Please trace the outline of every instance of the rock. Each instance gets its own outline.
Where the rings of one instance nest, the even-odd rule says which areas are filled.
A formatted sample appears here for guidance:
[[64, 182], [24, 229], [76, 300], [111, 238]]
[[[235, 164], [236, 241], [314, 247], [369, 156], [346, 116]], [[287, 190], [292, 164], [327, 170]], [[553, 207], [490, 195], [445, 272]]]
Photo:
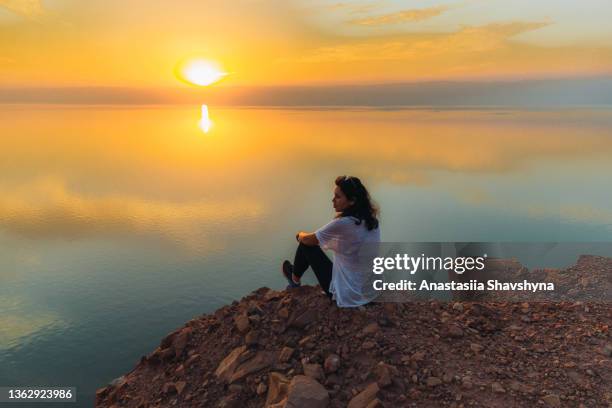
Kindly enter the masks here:
[[561, 405], [561, 401], [558, 395], [554, 394], [549, 394], [543, 397], [542, 398], [542, 402], [543, 401], [550, 407], [560, 407]]
[[363, 391], [359, 393], [351, 399], [347, 407], [350, 408], [367, 408], [370, 403], [376, 399], [377, 394], [379, 390], [378, 384], [375, 382], [368, 385]]
[[314, 364], [305, 363], [303, 366], [304, 375], [314, 379], [318, 381], [322, 381], [324, 378], [324, 374], [323, 369], [320, 364]]
[[533, 391], [532, 387], [515, 380], [514, 380], [509, 383], [509, 386], [511, 390], [523, 393], [529, 394]]
[[428, 377], [426, 382], [427, 386], [431, 387], [435, 387], [442, 384], [442, 380], [434, 376], [430, 376], [432, 377]]
[[200, 358], [200, 355], [198, 354], [194, 354], [191, 356], [185, 361], [184, 366], [186, 368], [190, 367], [194, 362]]
[[376, 398], [367, 405], [366, 408], [383, 408], [383, 406], [382, 402], [378, 399]]
[[281, 351], [279, 356], [278, 359], [280, 363], [285, 363], [289, 361], [294, 351], [294, 349], [290, 347], [284, 347]]
[[240, 314], [234, 318], [234, 320], [236, 327], [241, 333], [245, 333], [250, 327], [250, 321], [247, 315], [243, 314]]
[[460, 313], [464, 311], [464, 307], [462, 303], [457, 302], [456, 304], [455, 302], [452, 308], [454, 310], [460, 312]]
[[238, 384], [232, 384], [228, 386], [228, 392], [232, 394], [240, 394], [243, 390], [243, 386]]
[[403, 394], [405, 392], [406, 388], [404, 381], [401, 377], [397, 377], [395, 376], [390, 380], [392, 380], [392, 384], [393, 386], [398, 392]]
[[493, 382], [491, 385], [492, 391], [496, 393], [505, 393], [506, 391], [499, 382]]
[[484, 348], [483, 346], [477, 343], [470, 343], [470, 349], [475, 353], [480, 353]]
[[178, 395], [181, 395], [186, 386], [186, 382], [184, 381], [177, 381], [175, 385], [177, 392]]
[[309, 348], [315, 347], [314, 346], [315, 335], [311, 335], [303, 337], [298, 343], [300, 347]]
[[380, 329], [379, 325], [375, 322], [367, 325], [362, 331], [362, 332], [364, 335], [368, 335], [373, 334], [379, 331]]
[[251, 330], [246, 334], [245, 339], [245, 344], [248, 346], [253, 346], [257, 345], [258, 341], [259, 334], [257, 331]]
[[461, 378], [462, 383], [462, 387], [468, 389], [472, 388], [473, 384], [472, 378], [469, 376], [465, 376]]
[[372, 341], [365, 341], [362, 345], [362, 347], [364, 350], [368, 350], [373, 349], [376, 345], [376, 343]]
[[188, 342], [193, 331], [192, 327], [184, 327], [178, 334], [175, 339], [173, 343], [173, 347], [175, 352], [175, 356], [177, 357], [181, 356]]
[[177, 392], [176, 384], [173, 382], [166, 382], [162, 387], [162, 393], [165, 394], [172, 394]]
[[327, 373], [333, 373], [337, 371], [339, 369], [340, 365], [340, 357], [335, 354], [331, 354], [325, 359], [324, 364], [324, 371]]
[[109, 384], [112, 387], [117, 387], [119, 388], [123, 386], [126, 382], [126, 378], [125, 376], [121, 376], [112, 380]]
[[256, 392], [258, 395], [262, 395], [266, 392], [268, 388], [266, 384], [262, 382], [260, 383], [259, 383], [257, 387]]
[[375, 367], [374, 372], [376, 376], [378, 385], [381, 387], [386, 387], [392, 384], [392, 375], [389, 366], [381, 362]]
[[235, 394], [230, 394], [222, 398], [217, 406], [219, 408], [241, 408], [242, 406], [242, 402], [241, 398], [239, 394], [233, 393]]
[[271, 372], [269, 375], [268, 392], [265, 404], [265, 407], [269, 407], [272, 405], [281, 403], [286, 398], [290, 382], [285, 376], [279, 373], [275, 372]]
[[312, 308], [307, 309], [300, 314], [295, 313], [290, 320], [288, 324], [289, 327], [302, 328], [315, 321], [318, 319], [318, 314], [316, 309]]
[[424, 351], [418, 351], [411, 355], [410, 360], [418, 362], [419, 361], [423, 361], [426, 355]]
[[250, 374], [265, 368], [273, 364], [274, 362], [274, 353], [266, 351], [259, 351], [254, 357], [246, 361], [237, 367], [230, 377], [229, 382], [232, 383], [239, 380], [244, 377]]
[[95, 395], [96, 395], [96, 399], [98, 399], [107, 393], [108, 390], [107, 387], [105, 387], [103, 388], [97, 389]]
[[319, 383], [310, 377], [298, 375], [299, 376], [294, 377], [289, 385], [287, 393], [287, 400], [284, 408], [326, 408], [329, 404], [329, 395], [326, 389]]
[[609, 344], [604, 345], [601, 350], [601, 354], [607, 357], [612, 357], [612, 343], [607, 343]]
[[267, 302], [268, 301], [280, 298], [282, 296], [281, 292], [273, 290], [269, 290], [264, 296], [264, 298]]
[[287, 319], [289, 316], [289, 309], [286, 307], [282, 307], [278, 312], [278, 316], [283, 319]]
[[215, 375], [221, 380], [227, 382], [229, 381], [235, 370], [241, 362], [240, 357], [244, 354], [246, 350], [246, 346], [241, 346], [236, 348], [228, 355], [223, 359], [215, 371]]
[[446, 333], [447, 337], [456, 338], [458, 338], [463, 337], [464, 333], [462, 329], [458, 326], [454, 324], [449, 324], [446, 329]]

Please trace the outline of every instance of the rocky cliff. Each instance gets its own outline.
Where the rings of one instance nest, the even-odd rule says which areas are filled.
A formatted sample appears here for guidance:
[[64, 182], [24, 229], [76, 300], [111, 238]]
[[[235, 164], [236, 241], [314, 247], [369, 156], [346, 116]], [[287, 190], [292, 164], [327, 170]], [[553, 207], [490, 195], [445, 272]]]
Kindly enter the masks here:
[[[96, 392], [96, 407], [340, 407], [358, 408], [389, 407], [461, 407], [476, 406], [499, 407], [612, 407], [612, 346], [609, 329], [612, 322], [612, 306], [606, 298], [592, 302], [519, 302], [513, 301], [376, 303], [357, 309], [342, 309], [335, 306], [315, 287], [303, 287], [289, 291], [278, 291], [262, 288], [232, 304], [192, 320], [163, 339], [157, 349], [141, 359], [133, 370]], [[559, 272], [572, 285], [594, 284], [609, 300], [612, 274], [612, 259], [583, 255], [575, 266]], [[540, 273], [557, 273], [549, 270]]]

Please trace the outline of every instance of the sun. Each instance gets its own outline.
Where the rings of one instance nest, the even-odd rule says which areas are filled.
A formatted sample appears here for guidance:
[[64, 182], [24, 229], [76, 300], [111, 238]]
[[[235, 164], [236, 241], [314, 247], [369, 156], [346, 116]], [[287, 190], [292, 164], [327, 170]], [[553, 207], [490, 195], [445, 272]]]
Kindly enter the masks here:
[[222, 69], [218, 63], [203, 59], [191, 59], [179, 67], [177, 74], [178, 77], [190, 84], [200, 86], [208, 86], [224, 78], [228, 74]]

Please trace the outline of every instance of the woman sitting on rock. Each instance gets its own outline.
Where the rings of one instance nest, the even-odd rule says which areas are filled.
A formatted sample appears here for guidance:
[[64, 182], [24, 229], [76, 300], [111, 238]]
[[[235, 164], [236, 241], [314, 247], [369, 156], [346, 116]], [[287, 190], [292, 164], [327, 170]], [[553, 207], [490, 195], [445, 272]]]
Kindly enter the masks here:
[[[307, 269], [311, 267], [321, 287], [330, 298], [335, 299], [339, 307], [356, 307], [370, 302], [375, 296], [371, 283], [372, 271], [359, 258], [360, 252], [365, 246], [370, 248], [380, 242], [380, 233], [379, 222], [377, 218], [378, 210], [372, 201], [366, 188], [357, 177], [341, 176], [336, 178], [333, 199], [333, 207], [337, 214], [333, 220], [312, 233], [300, 232], [295, 236], [299, 243], [293, 264], [286, 259], [282, 265], [282, 272], [289, 283], [288, 288], [299, 287], [301, 277]], [[330, 250], [335, 254], [333, 263], [322, 250]]]

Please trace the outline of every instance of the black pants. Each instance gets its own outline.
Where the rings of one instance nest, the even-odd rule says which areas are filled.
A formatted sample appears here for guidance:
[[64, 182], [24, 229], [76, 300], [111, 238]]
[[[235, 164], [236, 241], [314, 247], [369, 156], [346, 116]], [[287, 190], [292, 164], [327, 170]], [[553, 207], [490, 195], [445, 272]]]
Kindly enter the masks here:
[[302, 276], [309, 266], [313, 269], [315, 275], [321, 287], [329, 297], [330, 295], [329, 290], [332, 274], [333, 263], [327, 256], [319, 246], [308, 246], [300, 243], [296, 251], [293, 266], [293, 274], [301, 278]]

